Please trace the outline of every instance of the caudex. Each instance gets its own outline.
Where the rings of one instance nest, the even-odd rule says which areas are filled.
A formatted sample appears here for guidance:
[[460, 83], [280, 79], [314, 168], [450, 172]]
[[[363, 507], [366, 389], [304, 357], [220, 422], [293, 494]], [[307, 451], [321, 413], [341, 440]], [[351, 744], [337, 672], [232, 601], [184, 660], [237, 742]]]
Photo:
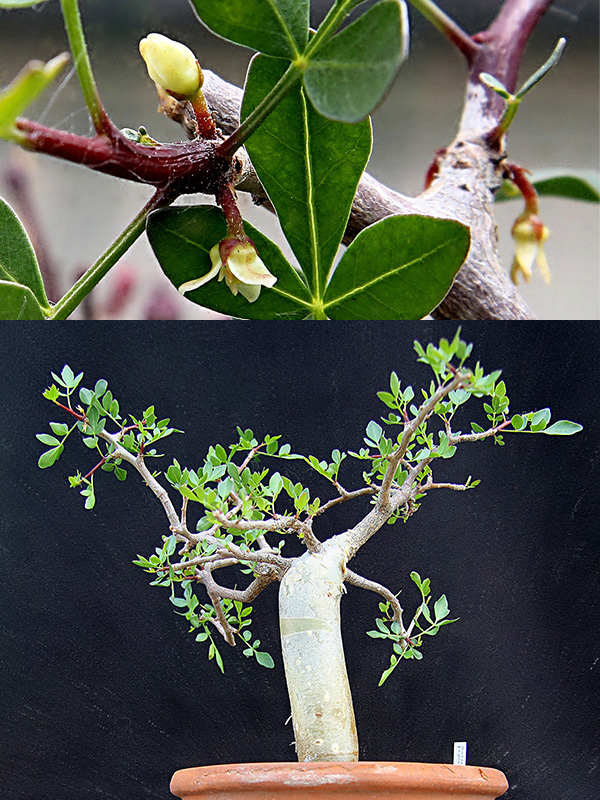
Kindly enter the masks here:
[[[50, 422], [51, 432], [37, 435], [49, 449], [39, 459], [40, 468], [51, 467], [60, 456], [70, 435], [79, 436], [99, 460], [84, 475], [79, 471], [69, 479], [85, 499], [85, 508], [92, 509], [96, 501], [96, 482], [102, 471], [111, 473], [122, 482], [132, 468], [159, 501], [167, 518], [168, 530], [150, 557], [138, 555], [134, 562], [153, 576], [152, 585], [167, 587], [177, 612], [185, 617], [196, 640], [208, 645], [208, 656], [223, 672], [224, 662], [216, 642], [221, 638], [230, 645], [241, 643], [244, 655], [271, 669], [275, 662], [250, 631], [253, 600], [270, 584], [279, 583], [279, 617], [282, 649], [298, 758], [302, 761], [357, 761], [358, 742], [340, 627], [340, 602], [348, 583], [379, 594], [381, 615], [370, 637], [389, 640], [393, 653], [380, 681], [384, 682], [404, 659], [422, 659], [422, 643], [452, 621], [445, 594], [432, 603], [430, 581], [414, 572], [410, 576], [421, 592], [421, 602], [409, 620], [394, 591], [353, 571], [349, 564], [360, 548], [387, 524], [410, 519], [430, 492], [440, 489], [462, 491], [474, 488], [480, 481], [437, 482], [434, 475], [439, 459], [449, 460], [463, 444], [490, 439], [502, 445], [506, 434], [572, 435], [583, 427], [565, 419], [550, 424], [551, 410], [512, 414], [507, 389], [499, 370], [486, 374], [481, 365], [467, 366], [472, 349], [457, 333], [452, 341], [442, 339], [438, 346], [414, 344], [418, 359], [432, 369], [432, 380], [421, 389], [403, 388], [396, 372], [391, 374], [389, 388], [377, 394], [387, 409], [387, 416], [370, 422], [357, 452], [334, 450], [329, 459], [296, 453], [276, 435], [255, 436], [252, 430], [238, 428], [238, 440], [228, 447], [212, 445], [199, 468], [183, 468], [176, 459], [163, 473], [147, 465], [158, 456], [155, 445], [175, 432], [168, 419], [159, 420], [152, 405], [138, 417], [122, 415], [119, 403], [102, 378], [91, 388], [82, 387], [83, 374], [65, 366], [44, 394], [68, 421]], [[276, 468], [291, 460], [302, 461], [329, 484], [329, 498], [322, 500]], [[356, 524], [338, 533], [327, 528], [326, 514], [340, 503], [356, 503]], [[340, 478], [344, 460], [357, 459], [364, 468], [361, 482], [350, 490]], [[238, 566], [241, 573], [233, 588], [218, 581], [218, 570]], [[299, 538], [306, 550], [298, 557], [284, 555], [287, 537]], [[476, 406], [481, 403], [480, 424], [463, 415], [463, 405]]]

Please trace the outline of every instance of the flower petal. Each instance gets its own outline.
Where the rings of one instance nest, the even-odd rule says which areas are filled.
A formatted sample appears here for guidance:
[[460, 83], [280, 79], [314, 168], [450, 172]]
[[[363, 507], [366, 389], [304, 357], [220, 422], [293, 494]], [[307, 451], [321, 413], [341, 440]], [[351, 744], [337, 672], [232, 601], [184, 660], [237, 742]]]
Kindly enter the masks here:
[[220, 262], [218, 264], [214, 265], [210, 271], [205, 275], [199, 278], [186, 282], [179, 287], [178, 291], [183, 294], [194, 290], [205, 284], [217, 275], [221, 267]]
[[261, 289], [261, 285], [253, 285], [242, 283], [237, 284], [237, 289], [242, 296], [250, 303], [252, 303], [256, 301], [260, 295]]
[[227, 267], [236, 278], [242, 283], [250, 285], [255, 285], [271, 287], [276, 283], [277, 278], [270, 273], [258, 255], [253, 245], [249, 243], [241, 243], [232, 250], [227, 259]]

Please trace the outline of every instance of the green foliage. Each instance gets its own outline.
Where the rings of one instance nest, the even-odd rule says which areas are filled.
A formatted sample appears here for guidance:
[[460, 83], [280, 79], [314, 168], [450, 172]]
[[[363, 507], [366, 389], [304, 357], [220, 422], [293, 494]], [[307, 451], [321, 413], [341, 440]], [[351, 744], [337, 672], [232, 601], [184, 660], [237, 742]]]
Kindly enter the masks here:
[[[327, 459], [295, 452], [279, 435], [256, 436], [252, 429], [237, 427], [237, 437], [231, 445], [213, 444], [196, 468], [185, 467], [176, 458], [160, 473], [149, 473], [146, 460], [161, 457], [154, 447], [176, 431], [168, 419], [160, 419], [153, 404], [137, 415], [124, 415], [105, 378], [86, 388], [82, 375], [65, 365], [43, 394], [68, 420], [49, 422], [49, 431], [36, 435], [44, 449], [38, 463], [43, 470], [56, 464], [73, 433], [79, 434], [87, 454], [94, 452], [96, 463], [84, 475], [80, 470], [69, 477], [69, 485], [81, 493], [87, 509], [94, 509], [102, 472], [112, 474], [118, 482], [125, 480], [128, 468], [134, 467], [168, 511], [170, 531], [149, 556], [138, 555], [134, 563], [152, 576], [152, 585], [168, 587], [175, 612], [185, 617], [197, 641], [207, 643], [207, 655], [222, 672], [225, 664], [215, 641], [215, 631], [230, 641], [240, 639], [243, 654], [269, 669], [275, 664], [250, 631], [252, 607], [246, 600], [250, 594], [227, 589], [217, 602], [211, 594], [212, 571], [236, 563], [242, 573], [254, 579], [265, 575], [275, 562], [286, 567], [280, 556], [289, 537], [312, 536], [312, 519], [328, 510], [329, 506], [358, 497], [371, 496], [377, 503], [386, 482], [390, 484], [390, 497], [401, 497], [387, 522], [410, 518], [428, 492], [434, 488], [473, 489], [480, 482], [469, 477], [461, 484], [434, 484], [432, 475], [437, 459], [450, 460], [463, 442], [489, 439], [504, 445], [503, 436], [510, 433], [541, 433], [566, 437], [581, 431], [582, 425], [564, 419], [551, 424], [550, 408], [511, 414], [507, 388], [499, 370], [486, 373], [478, 361], [470, 371], [466, 366], [473, 347], [461, 339], [459, 329], [451, 341], [442, 337], [438, 345], [414, 343], [417, 358], [431, 370], [432, 378], [424, 388], [403, 387], [396, 371], [390, 374], [389, 387], [377, 393], [389, 416], [368, 421], [359, 452], [333, 450]], [[369, 637], [392, 640], [391, 663], [380, 678], [383, 684], [402, 659], [421, 659], [422, 637], [436, 635], [440, 628], [452, 622], [445, 594], [432, 602], [429, 580], [414, 572], [410, 576], [421, 592], [421, 601], [407, 629], [403, 624], [399, 606], [388, 601], [380, 604], [381, 615]], [[334, 499], [324, 501], [299, 480], [297, 467], [287, 475], [266, 465], [294, 460], [315, 473]], [[344, 489], [340, 473], [348, 455], [365, 463], [364, 484], [352, 492]], [[469, 434], [454, 426], [467, 405], [481, 407], [481, 424], [472, 421]], [[211, 602], [202, 604], [194, 589], [199, 582], [206, 585]], [[277, 547], [266, 537], [279, 536]], [[190, 533], [193, 518], [196, 534]], [[181, 518], [174, 509], [181, 506]]]
[[[394, 615], [392, 605], [389, 601], [379, 603], [379, 609], [382, 616], [376, 619], [376, 630], [367, 631], [367, 635], [372, 638], [392, 641], [392, 653], [389, 667], [383, 671], [378, 685], [381, 686], [388, 678], [402, 659], [410, 659], [421, 660], [423, 656], [420, 649], [423, 641], [423, 636], [433, 636], [437, 634], [441, 627], [456, 622], [459, 618], [447, 619], [450, 613], [446, 596], [442, 594], [434, 604], [432, 613], [430, 606], [431, 597], [430, 582], [429, 578], [421, 579], [419, 573], [412, 571], [410, 576], [421, 592], [421, 602], [416, 611], [411, 622], [406, 630]], [[424, 626], [421, 621], [422, 617], [428, 623]]]
[[200, 20], [215, 33], [231, 41], [277, 57], [295, 59], [304, 51], [308, 40], [310, 0], [226, 0], [191, 0]]
[[46, 64], [39, 61], [30, 61], [11, 84], [0, 92], [0, 138], [12, 139], [20, 142], [20, 134], [15, 125], [17, 118], [21, 116], [26, 108], [51, 84], [62, 70], [68, 61], [68, 55], [61, 54]]
[[0, 229], [3, 233], [0, 237], [0, 319], [43, 319], [49, 306], [36, 256], [29, 238], [17, 216], [9, 205], [0, 198]]
[[349, 246], [337, 267], [325, 294], [324, 303], [325, 313], [332, 319], [420, 319], [437, 306], [445, 297], [468, 252], [470, 242], [469, 229], [456, 222], [416, 216], [387, 217], [363, 230]]
[[[454, 222], [423, 217], [386, 218], [362, 232], [335, 264], [359, 181], [368, 161], [371, 148], [370, 113], [381, 103], [408, 51], [408, 20], [405, 0], [379, 0], [362, 9], [365, 0], [334, 0], [317, 30], [310, 30], [311, 0], [190, 0], [199, 20], [218, 36], [257, 51], [248, 71], [242, 109], [242, 124], [219, 148], [219, 155], [229, 157], [245, 143], [299, 265], [290, 265], [277, 246], [248, 225], [264, 263], [278, 279], [274, 287], [266, 288], [272, 277], [263, 272], [264, 290], [255, 304], [231, 293], [224, 283], [213, 280], [188, 295], [192, 302], [241, 319], [420, 319], [444, 299], [469, 249], [469, 231]], [[30, 245], [24, 239], [13, 248], [6, 244], [13, 257], [7, 267], [0, 251], [0, 319], [65, 319], [141, 234], [150, 209], [167, 202], [159, 193], [86, 273], [51, 310]], [[148, 220], [148, 232], [157, 256], [168, 278], [178, 287], [211, 271], [209, 253], [227, 231], [223, 218], [202, 205], [187, 213], [159, 211]], [[0, 94], [0, 136], [28, 147], [33, 143], [17, 120], [63, 69], [70, 56], [63, 53], [46, 64], [32, 60]], [[103, 133], [108, 122], [96, 88], [76, 0], [62, 0], [65, 27], [86, 104], [97, 132]], [[598, 202], [598, 177], [562, 171], [535, 180], [539, 192]], [[506, 113], [497, 130], [498, 136], [508, 127], [523, 96], [557, 63], [566, 42], [561, 38], [549, 59], [513, 96], [495, 76], [481, 72], [481, 81], [506, 100]], [[416, 4], [418, 9], [448, 35], [448, 18], [432, 4]], [[159, 147], [142, 126], [121, 131], [133, 141]], [[38, 5], [45, 0], [0, 0], [0, 8], [11, 9]], [[15, 216], [0, 202], [0, 227], [14, 230]], [[515, 187], [507, 182], [496, 196], [499, 200], [514, 196]], [[195, 233], [189, 240], [184, 235], [189, 224]], [[355, 19], [345, 25], [352, 11]]]
[[225, 3], [220, 0], [191, 0], [201, 21], [215, 33], [239, 44], [255, 49], [260, 53], [280, 59], [283, 74], [290, 62], [303, 82], [307, 95], [318, 111], [333, 120], [355, 122], [365, 119], [381, 101], [407, 51], [406, 7], [402, 0], [382, 0], [336, 35], [345, 18], [363, 0], [337, 0], [317, 32], [309, 38], [310, 0], [235, 0]]

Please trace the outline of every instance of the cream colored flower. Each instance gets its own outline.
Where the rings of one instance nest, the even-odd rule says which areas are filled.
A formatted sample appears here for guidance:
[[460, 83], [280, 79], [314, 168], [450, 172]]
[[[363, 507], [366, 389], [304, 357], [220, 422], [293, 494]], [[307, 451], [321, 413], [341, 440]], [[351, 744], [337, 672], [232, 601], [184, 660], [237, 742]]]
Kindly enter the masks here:
[[278, 279], [270, 273], [260, 258], [253, 243], [249, 241], [241, 241], [237, 239], [226, 239], [213, 247], [210, 252], [210, 256], [213, 267], [206, 275], [185, 283], [179, 287], [179, 293], [184, 294], [200, 287], [218, 275], [219, 281], [224, 280], [234, 296], [240, 293], [250, 304], [258, 299], [262, 286], [272, 287]]
[[151, 79], [160, 86], [173, 94], [189, 98], [195, 96], [201, 88], [203, 81], [203, 75], [199, 64], [193, 52], [182, 43], [174, 41], [159, 33], [152, 33], [140, 41], [139, 47], [140, 53], [145, 62]]
[[551, 275], [544, 251], [544, 245], [550, 234], [549, 230], [537, 216], [524, 216], [517, 219], [511, 232], [515, 241], [515, 254], [511, 270], [511, 279], [516, 285], [520, 274], [527, 283], [532, 275], [534, 265], [536, 265], [547, 284], [551, 282]]

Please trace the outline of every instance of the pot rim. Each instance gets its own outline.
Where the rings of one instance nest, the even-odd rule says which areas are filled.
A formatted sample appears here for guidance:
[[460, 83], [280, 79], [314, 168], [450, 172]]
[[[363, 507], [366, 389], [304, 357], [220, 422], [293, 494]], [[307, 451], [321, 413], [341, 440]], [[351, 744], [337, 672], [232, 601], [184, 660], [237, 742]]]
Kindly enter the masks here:
[[320, 785], [329, 785], [331, 794], [336, 795], [336, 788], [360, 787], [362, 791], [369, 791], [369, 781], [376, 781], [378, 789], [437, 789], [472, 795], [484, 795], [498, 797], [508, 789], [508, 781], [502, 772], [494, 768], [436, 763], [358, 761], [354, 762], [263, 762], [232, 764], [221, 764], [181, 769], [173, 775], [170, 789], [175, 794], [193, 789], [216, 792], [242, 786], [258, 790], [268, 790], [284, 783], [290, 788], [307, 788], [315, 785], [315, 772], [318, 776]]

